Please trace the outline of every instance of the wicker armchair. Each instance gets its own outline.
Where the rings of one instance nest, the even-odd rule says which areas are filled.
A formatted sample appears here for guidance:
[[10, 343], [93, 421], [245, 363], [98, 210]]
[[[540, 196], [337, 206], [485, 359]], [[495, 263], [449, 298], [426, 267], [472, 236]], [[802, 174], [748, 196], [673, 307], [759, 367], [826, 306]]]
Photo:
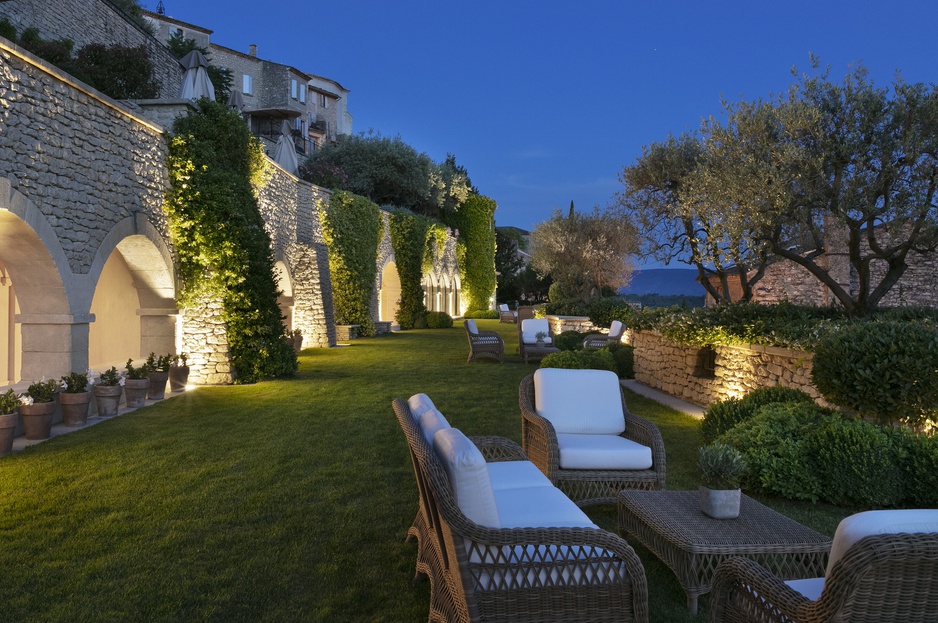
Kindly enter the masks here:
[[501, 304], [498, 306], [499, 316], [499, 321], [505, 323], [517, 323], [517, 312], [509, 309], [507, 304]]
[[[622, 390], [617, 379], [611, 379], [617, 386], [625, 422], [624, 431], [619, 436], [651, 450], [651, 467], [646, 469], [569, 469], [561, 466], [561, 453], [557, 430], [552, 422], [538, 413], [537, 404], [535, 377], [556, 372], [564, 375], [598, 371], [568, 370], [547, 371], [542, 369], [524, 378], [519, 388], [519, 400], [522, 417], [522, 446], [529, 459], [558, 487], [580, 506], [616, 503], [617, 492], [622, 489], [637, 489], [656, 490], [665, 488], [666, 471], [665, 448], [660, 431], [652, 422], [634, 415], [628, 411]], [[580, 396], [584, 402], [589, 402], [589, 396]]]
[[464, 326], [466, 330], [470, 350], [467, 363], [475, 359], [484, 358], [488, 358], [493, 359], [499, 362], [503, 362], [504, 358], [504, 341], [498, 333], [493, 331], [479, 331], [474, 319], [464, 320]]
[[[642, 565], [632, 549], [621, 537], [597, 528], [570, 527], [560, 528], [493, 528], [476, 524], [463, 514], [454, 497], [447, 472], [415, 422], [407, 402], [395, 398], [393, 408], [406, 437], [417, 480], [421, 506], [411, 531], [418, 539], [418, 569], [425, 568], [430, 580], [430, 621], [465, 623], [532, 621], [581, 622], [598, 621], [648, 622], [647, 586]], [[516, 444], [497, 437], [474, 437], [474, 442], [489, 462], [524, 458]]]
[[[752, 560], [737, 557], [726, 560], [716, 569], [710, 606], [710, 623], [774, 622], [821, 623], [923, 623], [938, 621], [938, 532], [902, 532], [874, 533], [860, 538], [838, 551], [838, 542], [841, 538], [841, 527], [837, 527], [826, 577], [786, 583]], [[871, 511], [880, 515], [910, 513], [917, 514], [917, 520], [909, 524], [912, 530], [929, 530], [928, 522], [921, 521], [922, 513], [933, 515], [932, 525], [938, 525], [938, 510], [924, 511]], [[871, 513], [862, 513], [844, 519], [840, 526], [853, 519]]]
[[625, 331], [625, 327], [622, 322], [616, 320], [611, 323], [608, 334], [596, 333], [585, 336], [582, 343], [583, 349], [599, 349], [611, 344], [620, 342]]

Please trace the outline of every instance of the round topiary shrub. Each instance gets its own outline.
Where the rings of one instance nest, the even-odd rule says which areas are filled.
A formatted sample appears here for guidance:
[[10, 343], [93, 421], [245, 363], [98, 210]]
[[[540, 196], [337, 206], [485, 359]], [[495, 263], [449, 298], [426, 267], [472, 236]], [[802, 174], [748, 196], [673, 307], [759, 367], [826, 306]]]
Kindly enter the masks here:
[[902, 322], [869, 322], [849, 325], [819, 340], [814, 352], [812, 378], [815, 385], [824, 397], [830, 402], [865, 416], [877, 417], [882, 423], [902, 421], [918, 424], [935, 417], [938, 400], [938, 329], [918, 324]]
[[617, 372], [620, 378], [629, 379], [634, 379], [634, 347], [628, 344], [620, 343], [615, 343], [606, 346], [602, 349], [611, 353], [616, 364]]
[[711, 404], [705, 414], [701, 424], [701, 435], [706, 444], [711, 442], [740, 423], [753, 417], [760, 408], [766, 405], [774, 403], [814, 403], [813, 399], [803, 391], [781, 386], [759, 388], [741, 398], [731, 398]]
[[585, 350], [575, 351], [571, 350], [548, 354], [540, 363], [540, 368], [587, 369], [598, 369], [616, 372], [616, 365], [611, 353], [605, 350]]
[[578, 350], [582, 349], [582, 342], [586, 334], [573, 330], [567, 330], [555, 336], [553, 342], [555, 347], [559, 348], [562, 351]]
[[435, 311], [426, 312], [426, 327], [430, 329], [438, 329], [451, 328], [453, 325], [453, 320], [451, 316], [445, 312]]

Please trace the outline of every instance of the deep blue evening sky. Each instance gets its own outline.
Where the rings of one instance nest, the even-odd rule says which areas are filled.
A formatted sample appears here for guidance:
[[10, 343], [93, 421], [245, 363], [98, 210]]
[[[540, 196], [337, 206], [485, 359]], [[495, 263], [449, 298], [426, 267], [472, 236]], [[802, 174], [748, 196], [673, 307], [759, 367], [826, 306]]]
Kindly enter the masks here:
[[[531, 229], [555, 208], [605, 206], [619, 189], [618, 172], [640, 155], [642, 146], [697, 127], [703, 117], [721, 114], [720, 96], [731, 100], [765, 98], [789, 85], [792, 65], [808, 70], [810, 51], [832, 66], [831, 77], [840, 81], [854, 62], [862, 60], [879, 86], [889, 86], [897, 68], [908, 82], [938, 82], [938, 3], [933, 0], [878, 2], [863, 0], [763, 2], [757, 1], [570, 1], [334, 0], [330, 2], [276, 0], [163, 0], [167, 15], [211, 29], [213, 42], [246, 52], [250, 43], [258, 44], [258, 56], [336, 80], [351, 91], [349, 102], [356, 132], [372, 128], [388, 136], [397, 136], [439, 162], [453, 152], [482, 193], [498, 201], [497, 224]], [[146, 9], [156, 10], [156, 0], [141, 0]]]

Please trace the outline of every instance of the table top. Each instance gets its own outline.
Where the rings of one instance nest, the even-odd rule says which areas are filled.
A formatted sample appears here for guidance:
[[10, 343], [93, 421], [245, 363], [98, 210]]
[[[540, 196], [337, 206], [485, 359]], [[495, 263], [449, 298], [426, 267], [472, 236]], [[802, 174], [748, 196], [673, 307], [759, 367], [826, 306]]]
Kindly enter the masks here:
[[648, 491], [626, 490], [618, 494], [619, 506], [641, 522], [683, 550], [694, 553], [783, 552], [829, 552], [831, 539], [765, 506], [745, 495], [741, 497], [740, 516], [734, 519], [713, 519], [703, 514], [699, 508], [697, 491]]

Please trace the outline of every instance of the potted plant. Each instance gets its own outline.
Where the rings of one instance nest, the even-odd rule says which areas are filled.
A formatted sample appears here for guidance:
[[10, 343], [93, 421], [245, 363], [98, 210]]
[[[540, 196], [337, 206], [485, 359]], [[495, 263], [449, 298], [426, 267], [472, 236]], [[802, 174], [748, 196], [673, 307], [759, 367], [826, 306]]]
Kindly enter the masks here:
[[30, 440], [48, 439], [50, 437], [55, 407], [54, 399], [56, 388], [54, 379], [32, 383], [20, 398], [21, 402], [19, 409], [22, 417], [24, 430], [26, 438]]
[[719, 443], [715, 443], [699, 448], [699, 467], [703, 477], [704, 484], [699, 487], [699, 499], [702, 512], [708, 516], [717, 519], [738, 518], [741, 498], [740, 481], [747, 467], [746, 463], [740, 452], [730, 445]]
[[102, 373], [99, 377], [98, 382], [93, 385], [93, 392], [96, 402], [99, 417], [111, 417], [117, 415], [120, 400], [123, 389], [124, 380], [122, 376], [114, 366]]
[[61, 377], [62, 390], [59, 394], [59, 400], [62, 411], [64, 425], [70, 427], [80, 427], [86, 424], [91, 397], [91, 393], [88, 389], [89, 381], [89, 375], [73, 372], [68, 375]]
[[545, 338], [547, 338], [548, 334], [542, 331], [539, 331], [535, 333], [536, 345], [539, 348], [543, 348], [545, 344]]
[[181, 353], [177, 356], [173, 357], [173, 361], [169, 371], [169, 381], [172, 392], [180, 392], [184, 390], [187, 384], [189, 373], [189, 368], [187, 364], [188, 357], [186, 353]]
[[12, 447], [18, 418], [18, 414], [17, 409], [20, 405], [20, 400], [11, 388], [4, 393], [0, 395], [0, 455], [5, 455], [12, 451]]
[[147, 398], [151, 400], [160, 400], [164, 399], [166, 386], [169, 375], [170, 365], [173, 360], [173, 356], [168, 354], [157, 357], [152, 351], [148, 357], [145, 365], [148, 371], [147, 375], [149, 382], [149, 386], [147, 394]]
[[138, 367], [134, 367], [132, 359], [129, 359], [125, 365], [125, 379], [124, 383], [125, 401], [128, 408], [134, 408], [144, 406], [150, 382], [148, 376], [149, 369], [146, 364]]
[[301, 331], [298, 329], [294, 329], [292, 332], [293, 348], [297, 353], [302, 350], [303, 338]]

